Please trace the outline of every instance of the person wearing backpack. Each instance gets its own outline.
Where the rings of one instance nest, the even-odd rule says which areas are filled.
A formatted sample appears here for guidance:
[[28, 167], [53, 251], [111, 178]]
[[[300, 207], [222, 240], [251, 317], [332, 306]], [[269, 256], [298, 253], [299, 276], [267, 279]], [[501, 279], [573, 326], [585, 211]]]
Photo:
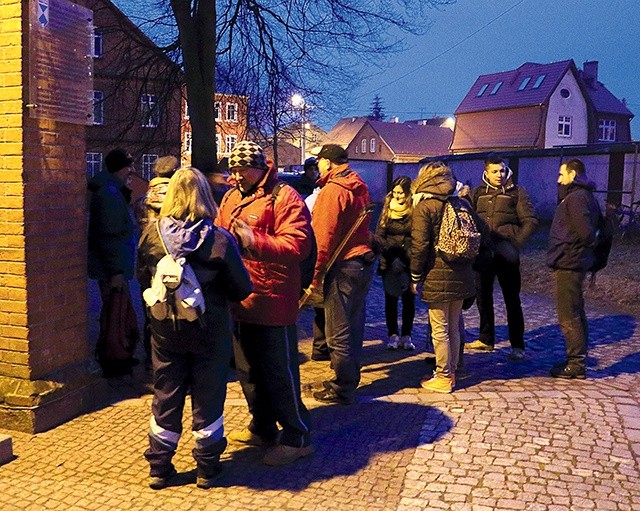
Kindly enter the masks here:
[[594, 184], [588, 181], [584, 164], [580, 159], [572, 159], [560, 164], [558, 180], [560, 201], [556, 209], [549, 234], [549, 243], [546, 261], [548, 266], [552, 268], [556, 287], [556, 305], [559, 325], [565, 339], [566, 347], [566, 360], [554, 365], [550, 372], [552, 377], [567, 379], [584, 379], [586, 374], [586, 364], [588, 337], [588, 324], [584, 307], [583, 286], [586, 274], [595, 265], [594, 247], [599, 218], [601, 214], [599, 206], [593, 195]]
[[477, 304], [480, 318], [479, 339], [466, 345], [466, 349], [480, 351], [493, 351], [495, 342], [494, 289], [494, 282], [497, 278], [505, 303], [511, 352], [509, 358], [516, 361], [524, 358], [525, 351], [524, 336], [524, 319], [520, 296], [521, 285], [520, 262], [520, 251], [527, 240], [535, 230], [538, 223], [532, 203], [525, 189], [513, 183], [513, 176], [503, 159], [496, 155], [491, 155], [484, 161], [483, 183], [473, 191], [472, 203], [478, 215], [490, 231], [493, 248], [492, 255], [485, 263], [476, 278], [477, 292]]
[[[432, 162], [422, 166], [414, 183], [414, 193], [423, 199], [414, 204], [412, 226], [412, 243], [410, 255], [411, 289], [416, 295], [422, 285], [421, 297], [427, 304], [436, 361], [434, 374], [422, 379], [421, 386], [426, 390], [443, 393], [451, 393], [455, 386], [455, 373], [458, 363], [461, 339], [459, 323], [464, 300], [475, 296], [474, 278], [472, 265], [479, 248], [480, 234], [474, 226], [469, 225], [467, 242], [474, 247], [463, 257], [454, 257], [445, 251], [442, 229], [444, 215], [449, 206], [466, 222], [472, 220], [475, 224], [476, 218], [470, 203], [456, 195], [456, 181], [450, 168], [441, 162]], [[461, 230], [459, 226], [455, 234], [459, 234]]]
[[301, 264], [312, 251], [313, 243], [310, 214], [301, 196], [290, 185], [281, 186], [277, 176], [277, 169], [267, 162], [263, 149], [253, 141], [242, 141], [235, 146], [229, 157], [229, 169], [235, 185], [223, 198], [216, 224], [226, 228], [235, 234], [242, 248], [242, 256], [255, 289], [246, 299], [232, 308], [237, 327], [234, 348], [236, 371], [251, 414], [251, 420], [247, 428], [229, 433], [230, 441], [247, 445], [273, 447], [264, 455], [263, 462], [268, 465], [284, 465], [314, 453], [314, 448], [311, 442], [311, 417], [301, 398], [297, 330], [296, 325], [302, 277]]
[[196, 443], [192, 452], [197, 464], [197, 486], [205, 489], [213, 486], [220, 469], [219, 457], [226, 447], [223, 424], [223, 411], [232, 341], [232, 325], [229, 304], [246, 299], [253, 287], [234, 238], [228, 231], [213, 224], [217, 211], [208, 182], [203, 174], [193, 167], [184, 167], [177, 170], [171, 179], [157, 221], [150, 221], [142, 235], [138, 249], [138, 278], [145, 293], [160, 285], [160, 262], [167, 259], [186, 262], [195, 275], [204, 299], [204, 309], [194, 321], [150, 314], [154, 394], [150, 424], [149, 443], [145, 456], [150, 465], [150, 488], [160, 489], [169, 485], [176, 472], [172, 462], [182, 430], [182, 413], [187, 393], [191, 393], [193, 417], [192, 428]]

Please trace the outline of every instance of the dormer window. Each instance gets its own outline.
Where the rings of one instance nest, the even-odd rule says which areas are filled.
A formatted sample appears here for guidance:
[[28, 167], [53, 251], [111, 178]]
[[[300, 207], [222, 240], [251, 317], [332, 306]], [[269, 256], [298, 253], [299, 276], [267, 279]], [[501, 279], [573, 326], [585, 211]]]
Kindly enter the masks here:
[[546, 74], [545, 74], [538, 76], [532, 88], [535, 89], [539, 88], [543, 82], [546, 76]]
[[487, 88], [488, 88], [489, 84], [484, 84], [480, 89], [478, 93], [477, 92], [477, 97], [479, 97], [483, 95]]
[[496, 84], [493, 88], [490, 93], [490, 95], [495, 95], [498, 91], [502, 85], [504, 83], [501, 81], [497, 83]]
[[521, 83], [518, 89], [520, 91], [524, 90], [529, 83], [531, 79], [531, 77], [525, 77]]

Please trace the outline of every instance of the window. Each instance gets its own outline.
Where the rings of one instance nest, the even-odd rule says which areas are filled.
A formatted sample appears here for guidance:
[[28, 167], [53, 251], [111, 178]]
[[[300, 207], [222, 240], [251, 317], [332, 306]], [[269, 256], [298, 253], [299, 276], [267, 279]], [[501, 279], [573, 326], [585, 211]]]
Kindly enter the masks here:
[[94, 30], [93, 44], [92, 53], [94, 58], [103, 56], [103, 34], [102, 30]]
[[497, 83], [496, 84], [493, 88], [490, 93], [490, 95], [495, 95], [498, 91], [502, 85], [504, 83], [501, 81]]
[[562, 88], [560, 91], [560, 94], [562, 98], [567, 99], [571, 96], [571, 92], [567, 89], [566, 88]]
[[97, 91], [93, 90], [93, 125], [104, 125], [104, 95], [102, 91]]
[[539, 88], [543, 82], [546, 76], [545, 74], [538, 76], [532, 88], [535, 89]]
[[214, 107], [215, 119], [216, 121], [220, 121], [222, 120], [221, 111], [221, 102], [217, 101], [214, 102]]
[[599, 121], [598, 129], [599, 131], [599, 141], [616, 141], [616, 120], [609, 120], [603, 119]]
[[361, 140], [361, 152], [362, 154], [366, 154], [367, 150], [367, 142], [366, 138]]
[[225, 144], [226, 148], [225, 148], [227, 153], [230, 153], [233, 149], [237, 143], [237, 135], [226, 135], [225, 138]]
[[376, 147], [376, 140], [375, 138], [371, 138], [370, 141], [370, 149], [369, 149], [371, 153], [375, 153]]
[[524, 90], [530, 81], [531, 79], [531, 77], [525, 77], [521, 83], [518, 89], [520, 91]]
[[147, 127], [152, 128], [158, 126], [160, 118], [160, 114], [156, 96], [152, 94], [143, 94], [141, 97], [141, 123], [142, 127]]
[[184, 117], [186, 120], [190, 119], [189, 111], [187, 102], [185, 100], [185, 106]]
[[154, 177], [153, 170], [153, 166], [158, 157], [158, 154], [143, 154], [142, 159], [142, 177], [150, 181]]
[[488, 88], [489, 84], [484, 84], [480, 89], [477, 94], [477, 97], [479, 97], [483, 95], [487, 88]]
[[217, 153], [219, 154], [224, 152], [222, 146], [222, 141], [221, 136], [220, 134], [216, 134], [216, 143]]
[[238, 107], [237, 103], [227, 103], [226, 108], [226, 120], [228, 121], [237, 122], [238, 120]]
[[184, 152], [187, 153], [191, 153], [192, 151], [192, 132], [188, 131], [186, 131], [184, 135]]
[[86, 152], [86, 171], [89, 177], [93, 177], [102, 170], [102, 153], [96, 152]]
[[560, 115], [558, 123], [558, 137], [571, 137], [571, 124], [572, 118], [569, 116], [564, 116]]

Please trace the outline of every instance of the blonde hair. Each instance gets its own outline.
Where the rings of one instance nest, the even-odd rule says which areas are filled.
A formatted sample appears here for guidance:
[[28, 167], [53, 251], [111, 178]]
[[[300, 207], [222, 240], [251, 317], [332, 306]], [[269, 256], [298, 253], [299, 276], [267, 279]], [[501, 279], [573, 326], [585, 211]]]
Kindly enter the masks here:
[[209, 184], [205, 176], [195, 167], [180, 167], [170, 179], [165, 198], [160, 211], [160, 217], [172, 217], [177, 219], [193, 221], [208, 218], [215, 219], [219, 210], [214, 201]]
[[422, 187], [425, 183], [438, 176], [444, 176], [453, 179], [453, 172], [446, 164], [441, 161], [435, 161], [424, 164], [420, 169], [418, 175], [414, 181], [412, 187], [412, 193], [414, 193]]

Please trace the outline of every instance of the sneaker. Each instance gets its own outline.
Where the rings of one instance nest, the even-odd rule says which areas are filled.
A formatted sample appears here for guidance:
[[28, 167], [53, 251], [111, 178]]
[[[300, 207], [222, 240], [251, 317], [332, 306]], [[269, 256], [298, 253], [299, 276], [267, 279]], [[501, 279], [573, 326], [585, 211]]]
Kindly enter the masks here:
[[176, 469], [172, 466], [170, 470], [164, 474], [160, 476], [150, 476], [149, 487], [154, 490], [158, 490], [163, 489], [170, 485], [172, 478], [177, 475]]
[[398, 349], [400, 341], [400, 339], [398, 335], [394, 334], [389, 337], [389, 339], [386, 348], [389, 350], [394, 350]]
[[517, 348], [513, 348], [508, 356], [509, 359], [513, 361], [519, 361], [524, 359], [525, 355], [524, 349]]
[[198, 470], [197, 474], [196, 483], [196, 487], [203, 489], [209, 489], [215, 486], [217, 480], [222, 472], [222, 467], [218, 466], [210, 473], [205, 473]]
[[406, 350], [415, 350], [415, 346], [412, 342], [411, 336], [409, 335], [407, 336], [401, 336], [399, 346], [401, 346]]
[[455, 385], [455, 381], [453, 377], [448, 377], [440, 375], [438, 375], [428, 378], [425, 377], [420, 383], [421, 387], [427, 390], [440, 393], [451, 393]]
[[491, 352], [494, 350], [494, 346], [486, 343], [479, 339], [469, 343], [465, 344], [465, 349], [468, 350], [487, 352]]
[[555, 378], [568, 379], [586, 379], [585, 368], [574, 365], [567, 364], [553, 367], [550, 372], [551, 376]]
[[263, 458], [263, 464], [271, 466], [280, 466], [289, 464], [299, 459], [312, 454], [316, 449], [311, 445], [304, 447], [296, 447], [279, 444], [270, 450]]
[[325, 388], [324, 390], [318, 391], [313, 393], [313, 397], [318, 401], [325, 403], [333, 403], [345, 405], [351, 405], [354, 401], [338, 394], [331, 388]]
[[238, 443], [247, 445], [263, 447], [264, 446], [270, 446], [276, 443], [276, 439], [267, 439], [260, 436], [252, 432], [247, 428], [242, 429], [244, 430], [230, 432], [227, 436], [228, 441], [234, 443]]

